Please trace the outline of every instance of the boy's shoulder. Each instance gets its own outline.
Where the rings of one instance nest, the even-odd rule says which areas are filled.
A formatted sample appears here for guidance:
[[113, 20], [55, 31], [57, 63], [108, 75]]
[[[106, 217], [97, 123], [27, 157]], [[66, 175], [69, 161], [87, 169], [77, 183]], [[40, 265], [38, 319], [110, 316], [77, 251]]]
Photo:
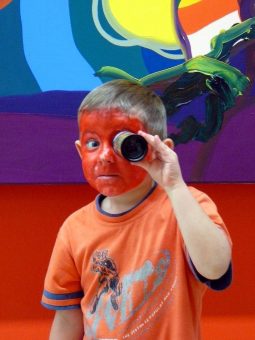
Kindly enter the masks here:
[[193, 196], [198, 197], [202, 195], [206, 195], [204, 192], [198, 189], [193, 186], [188, 185], [188, 187]]
[[95, 204], [95, 200], [92, 201], [86, 205], [76, 210], [67, 217], [64, 221], [61, 228], [64, 229], [75, 228], [73, 227], [78, 226], [81, 224], [85, 225], [84, 224], [90, 217], [93, 213]]
[[191, 193], [194, 197], [195, 198], [198, 200], [201, 199], [210, 199], [208, 195], [204, 192], [197, 188], [193, 186], [188, 185], [188, 187]]

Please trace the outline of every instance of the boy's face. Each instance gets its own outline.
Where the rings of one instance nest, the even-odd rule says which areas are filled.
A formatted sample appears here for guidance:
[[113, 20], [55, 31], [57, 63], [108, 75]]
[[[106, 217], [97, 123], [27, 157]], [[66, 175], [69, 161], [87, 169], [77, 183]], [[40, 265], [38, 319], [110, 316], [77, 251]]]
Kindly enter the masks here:
[[80, 143], [79, 152], [81, 156], [84, 175], [91, 186], [101, 193], [106, 196], [116, 196], [132, 190], [144, 180], [147, 174], [142, 168], [130, 164], [127, 160], [116, 154], [113, 149], [112, 142], [115, 135], [120, 131], [127, 130], [136, 133], [140, 130], [146, 131], [142, 122], [137, 117], [128, 117], [125, 113], [115, 110], [105, 112], [101, 110], [99, 111], [86, 112], [81, 116], [80, 123]]

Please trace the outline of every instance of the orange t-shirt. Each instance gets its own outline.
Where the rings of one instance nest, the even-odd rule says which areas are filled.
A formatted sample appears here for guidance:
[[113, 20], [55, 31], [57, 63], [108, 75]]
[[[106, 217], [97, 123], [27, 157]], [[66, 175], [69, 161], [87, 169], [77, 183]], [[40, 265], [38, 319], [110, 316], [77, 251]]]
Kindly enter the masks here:
[[[172, 209], [170, 200], [162, 189], [157, 185], [142, 202], [128, 212], [117, 215], [106, 214], [100, 209], [99, 198], [93, 202], [77, 211], [68, 218], [60, 229], [51, 258], [46, 278], [42, 302], [45, 307], [52, 309], [66, 309], [81, 308], [84, 316], [84, 339], [148, 339], [196, 340], [200, 338], [200, 322], [202, 298], [207, 286], [200, 281], [207, 281], [197, 273], [187, 255], [181, 234], [178, 228], [175, 216]], [[208, 196], [194, 188], [190, 188], [191, 192], [204, 210], [215, 223], [226, 230], [223, 222], [218, 213], [215, 205]], [[215, 279], [215, 289], [220, 289], [230, 284], [231, 270], [218, 287]], [[212, 281], [205, 282], [210, 285]]]

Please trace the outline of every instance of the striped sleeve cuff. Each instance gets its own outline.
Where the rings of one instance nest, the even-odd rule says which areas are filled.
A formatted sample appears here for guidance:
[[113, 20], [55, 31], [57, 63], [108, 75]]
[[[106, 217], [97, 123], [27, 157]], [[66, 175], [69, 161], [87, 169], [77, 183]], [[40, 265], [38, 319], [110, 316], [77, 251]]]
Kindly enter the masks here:
[[220, 278], [216, 279], [208, 279], [203, 276], [198, 272], [191, 259], [189, 257], [189, 265], [191, 270], [196, 278], [196, 279], [205, 284], [210, 288], [213, 290], [218, 290], [218, 291], [226, 289], [231, 284], [232, 280], [232, 264], [231, 262], [225, 274], [223, 274]]
[[74, 293], [59, 294], [55, 294], [50, 292], [46, 290], [44, 290], [42, 298], [41, 303], [45, 308], [53, 310], [62, 310], [79, 309], [80, 307], [80, 302], [84, 295], [83, 291], [73, 292]]

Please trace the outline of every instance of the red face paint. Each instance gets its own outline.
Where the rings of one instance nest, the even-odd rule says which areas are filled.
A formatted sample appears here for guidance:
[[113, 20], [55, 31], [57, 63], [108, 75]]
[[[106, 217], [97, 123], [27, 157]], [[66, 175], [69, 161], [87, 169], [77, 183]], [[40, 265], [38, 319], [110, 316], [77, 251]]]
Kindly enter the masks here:
[[145, 178], [147, 173], [141, 167], [136, 167], [116, 153], [113, 149], [112, 142], [115, 135], [123, 130], [127, 130], [136, 133], [140, 130], [146, 131], [142, 122], [137, 117], [128, 117], [125, 113], [114, 110], [110, 111], [98, 110], [100, 111], [86, 112], [81, 116], [80, 123], [80, 131], [81, 151], [83, 172], [90, 185], [105, 196], [116, 196], [132, 190], [142, 182]]

